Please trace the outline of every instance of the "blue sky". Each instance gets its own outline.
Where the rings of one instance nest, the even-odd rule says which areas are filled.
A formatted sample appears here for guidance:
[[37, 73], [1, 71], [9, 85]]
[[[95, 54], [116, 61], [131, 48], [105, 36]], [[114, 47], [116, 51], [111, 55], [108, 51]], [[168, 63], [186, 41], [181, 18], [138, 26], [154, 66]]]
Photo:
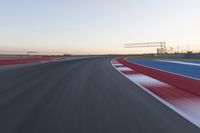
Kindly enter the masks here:
[[200, 7], [200, 1], [196, 0], [116, 0], [75, 0], [71, 1], [65, 0], [0, 0], [0, 51], [30, 51], [30, 50], [49, 53], [61, 53], [84, 54], [96, 54], [119, 53], [136, 53], [151, 52], [156, 50], [140, 49], [123, 49], [123, 43], [138, 42], [161, 41], [166, 41], [168, 45], [173, 47], [176, 49], [179, 45], [183, 50], [188, 48], [197, 50], [198, 48], [200, 51]]

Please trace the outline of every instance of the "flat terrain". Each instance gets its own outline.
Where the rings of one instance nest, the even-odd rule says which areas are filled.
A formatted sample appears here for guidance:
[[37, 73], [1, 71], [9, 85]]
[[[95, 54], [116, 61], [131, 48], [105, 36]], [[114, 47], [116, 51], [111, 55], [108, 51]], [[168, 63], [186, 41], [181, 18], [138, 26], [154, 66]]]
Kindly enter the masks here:
[[127, 79], [112, 67], [109, 58], [98, 58], [94, 59], [87, 59], [67, 61], [53, 62], [9, 69], [0, 70], [0, 132], [3, 133], [135, 133], [199, 133], [200, 129], [195, 126], [164, 105]]

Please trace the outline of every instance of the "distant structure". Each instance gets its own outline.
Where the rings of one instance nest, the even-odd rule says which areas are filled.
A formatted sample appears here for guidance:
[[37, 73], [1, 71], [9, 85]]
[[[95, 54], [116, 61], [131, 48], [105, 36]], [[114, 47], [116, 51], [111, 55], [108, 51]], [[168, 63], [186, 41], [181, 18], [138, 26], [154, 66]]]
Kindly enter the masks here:
[[29, 55], [32, 54], [36, 54], [40, 52], [34, 51], [27, 51], [28, 56]]
[[157, 49], [157, 54], [167, 54], [167, 51], [166, 42], [149, 42], [145, 43], [134, 43], [124, 44], [124, 48], [136, 48], [151, 47], [156, 47]]

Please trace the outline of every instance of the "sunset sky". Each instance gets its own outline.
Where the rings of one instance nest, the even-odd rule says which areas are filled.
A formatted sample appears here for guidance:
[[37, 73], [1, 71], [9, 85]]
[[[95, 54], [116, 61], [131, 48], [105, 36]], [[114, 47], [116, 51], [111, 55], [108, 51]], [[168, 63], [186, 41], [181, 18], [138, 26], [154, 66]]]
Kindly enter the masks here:
[[155, 52], [155, 49], [124, 49], [123, 44], [127, 43], [138, 42], [167, 41], [168, 46], [172, 46], [175, 50], [179, 46], [181, 50], [200, 50], [200, 0], [83, 0], [4, 0], [0, 0], [0, 52], [8, 52], [37, 51], [47, 53], [52, 53], [89, 54], [116, 54], [120, 53], [124, 54], [129, 53], [138, 53]]

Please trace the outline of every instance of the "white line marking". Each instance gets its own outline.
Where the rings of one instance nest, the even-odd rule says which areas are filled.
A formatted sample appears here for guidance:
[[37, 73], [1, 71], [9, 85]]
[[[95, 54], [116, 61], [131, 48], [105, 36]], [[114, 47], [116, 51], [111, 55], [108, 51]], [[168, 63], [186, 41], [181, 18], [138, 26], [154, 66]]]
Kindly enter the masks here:
[[164, 86], [168, 87], [169, 85], [165, 83], [150, 77], [142, 74], [135, 74], [133, 75], [129, 75], [128, 78], [132, 81], [134, 81], [140, 84], [150, 86], [159, 86], [166, 87]]
[[196, 80], [200, 80], [200, 79], [188, 76], [176, 73], [164, 70], [152, 67], [144, 65], [134, 62], [132, 62], [132, 63], [145, 67], [156, 70], [161, 71], [168, 73], [169, 73], [180, 76], [192, 79]]
[[130, 71], [133, 70], [127, 67], [117, 67], [116, 69], [120, 71]]
[[119, 66], [125, 66], [121, 64], [114, 64], [114, 66], [118, 67]]
[[199, 126], [200, 124], [200, 98], [198, 97], [196, 98], [190, 98], [182, 99], [178, 100], [178, 99], [174, 101], [175, 104], [181, 108], [181, 110], [185, 110], [183, 111], [188, 114], [190, 116], [191, 116], [192, 119], [198, 123]]
[[154, 61], [166, 62], [180, 64], [189, 65], [196, 66], [200, 66], [200, 64], [196, 63], [184, 62], [180, 61], [176, 61], [164, 60], [156, 60]]

